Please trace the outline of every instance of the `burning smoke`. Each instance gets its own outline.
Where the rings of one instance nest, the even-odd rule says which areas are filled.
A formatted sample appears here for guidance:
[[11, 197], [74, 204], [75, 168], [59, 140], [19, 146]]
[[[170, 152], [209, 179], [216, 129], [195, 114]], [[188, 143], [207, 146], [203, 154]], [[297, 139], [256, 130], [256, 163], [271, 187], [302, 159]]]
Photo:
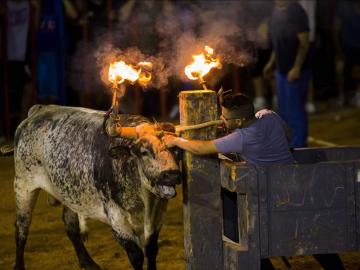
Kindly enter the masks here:
[[168, 77], [170, 76], [170, 70], [165, 64], [162, 57], [152, 56], [148, 56], [142, 53], [137, 47], [133, 47], [123, 50], [111, 47], [110, 45], [96, 51], [96, 58], [97, 66], [101, 69], [100, 73], [101, 79], [105, 85], [109, 85], [109, 75], [108, 73], [110, 64], [116, 61], [122, 61], [133, 66], [137, 66], [141, 62], [148, 62], [152, 63], [152, 68], [151, 72], [152, 78], [148, 86], [151, 87], [159, 88], [167, 84]]
[[[186, 1], [150, 1], [131, 0], [116, 12], [118, 16], [117, 24], [113, 24], [111, 37], [106, 34], [100, 34], [101, 30], [97, 30], [96, 37], [89, 47], [87, 54], [89, 57], [89, 64], [84, 65], [84, 68], [94, 68], [89, 72], [91, 77], [98, 77], [100, 72], [102, 82], [108, 85], [106, 70], [111, 62], [122, 60], [133, 65], [144, 60], [153, 63], [151, 87], [160, 88], [168, 85], [168, 77], [177, 77], [184, 81], [188, 80], [184, 73], [184, 67], [192, 62], [192, 55], [200, 53], [206, 45], [211, 46], [222, 64], [232, 64], [240, 66], [247, 66], [255, 60], [254, 48], [259, 45], [256, 36], [256, 29], [262, 18], [258, 18], [258, 13], [263, 17], [270, 15], [271, 7], [268, 0], [248, 1]], [[96, 66], [90, 63], [94, 63], [91, 57], [95, 56]]]

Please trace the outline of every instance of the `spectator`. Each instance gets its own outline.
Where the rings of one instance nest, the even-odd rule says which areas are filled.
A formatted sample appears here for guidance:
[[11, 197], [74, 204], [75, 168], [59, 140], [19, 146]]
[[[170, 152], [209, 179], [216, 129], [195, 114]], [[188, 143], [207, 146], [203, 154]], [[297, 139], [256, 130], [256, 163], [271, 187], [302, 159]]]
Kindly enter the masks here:
[[[342, 1], [338, 3], [336, 27], [335, 30], [335, 43], [337, 52], [336, 59], [336, 64], [338, 73], [340, 76], [338, 80], [339, 84], [340, 99], [342, 104], [340, 105], [346, 105], [352, 99], [354, 105], [360, 108], [360, 0], [354, 1]], [[353, 96], [351, 90], [355, 90]]]
[[308, 95], [307, 102], [305, 107], [307, 112], [310, 113], [315, 113], [316, 109], [314, 99], [314, 95], [313, 72], [313, 64], [315, 56], [315, 52], [316, 46], [315, 47], [316, 31], [316, 9], [317, 1], [315, 0], [300, 0], [299, 4], [303, 7], [307, 14], [309, 22], [310, 33], [309, 34], [309, 43], [310, 41], [309, 50], [309, 59], [310, 63], [309, 65], [311, 72], [311, 77], [309, 83]]
[[64, 72], [65, 62], [65, 47], [64, 16], [62, 2], [61, 0], [50, 0], [46, 1], [41, 1], [39, 17], [39, 21], [37, 37], [37, 75], [38, 97], [38, 101], [45, 104], [54, 103], [65, 104], [65, 91], [64, 86], [65, 76]]
[[336, 94], [336, 80], [334, 64], [335, 63], [334, 59], [335, 59], [333, 27], [335, 18], [336, 4], [336, 0], [328, 0], [326, 1], [317, 1], [316, 14], [316, 58], [313, 64], [313, 79], [316, 90], [315, 96], [319, 99], [327, 99], [335, 94]]
[[281, 0], [275, 0], [275, 9], [272, 16], [270, 26], [270, 32], [272, 44], [274, 49], [270, 59], [264, 70], [264, 75], [268, 77], [270, 72], [274, 66], [276, 60], [276, 80], [277, 86], [278, 108], [279, 113], [292, 131], [291, 147], [303, 147], [307, 145], [307, 116], [305, 110], [305, 104], [308, 88], [308, 84], [311, 74], [309, 69], [307, 57], [309, 45], [309, 28], [307, 16], [303, 8], [297, 3], [293, 1]]
[[[253, 76], [252, 81], [254, 89], [255, 94], [254, 103], [255, 110], [259, 110], [267, 107], [266, 94], [266, 90], [270, 88], [273, 90], [272, 84], [273, 78], [270, 78], [270, 80], [266, 80], [262, 75], [262, 71], [268, 61], [270, 57], [272, 52], [269, 39], [269, 17], [265, 17], [262, 21], [258, 27], [257, 32], [259, 39], [258, 41], [260, 45], [257, 50], [257, 61], [253, 70]], [[274, 95], [272, 101], [272, 107], [275, 108], [277, 103], [275, 93], [271, 93]]]
[[7, 56], [9, 91], [9, 109], [12, 116], [11, 123], [11, 131], [14, 131], [19, 122], [26, 116], [26, 112], [30, 106], [31, 99], [30, 98], [32, 85], [31, 82], [31, 77], [29, 59], [28, 41], [30, 22], [30, 3], [26, 0], [9, 0], [6, 2], [7, 8]]

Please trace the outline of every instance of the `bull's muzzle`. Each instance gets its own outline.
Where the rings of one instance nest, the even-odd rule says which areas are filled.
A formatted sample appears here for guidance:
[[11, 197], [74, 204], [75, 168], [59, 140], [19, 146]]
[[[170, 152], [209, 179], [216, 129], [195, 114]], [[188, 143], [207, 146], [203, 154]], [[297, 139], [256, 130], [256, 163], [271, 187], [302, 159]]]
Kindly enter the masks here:
[[162, 185], [171, 186], [176, 185], [181, 183], [181, 174], [179, 170], [170, 170], [166, 171], [163, 171], [160, 175], [159, 179], [157, 182], [158, 185]]

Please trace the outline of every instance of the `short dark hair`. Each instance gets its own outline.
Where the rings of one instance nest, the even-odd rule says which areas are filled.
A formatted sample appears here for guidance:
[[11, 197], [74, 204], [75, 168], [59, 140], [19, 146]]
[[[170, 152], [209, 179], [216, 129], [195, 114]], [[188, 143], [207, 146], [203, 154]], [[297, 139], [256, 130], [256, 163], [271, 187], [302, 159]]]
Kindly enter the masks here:
[[252, 102], [249, 98], [249, 97], [245, 95], [240, 93], [235, 93], [237, 94], [229, 94], [222, 97], [221, 102], [221, 106], [222, 106], [229, 110], [238, 112], [243, 118], [247, 119], [251, 119], [254, 115], [254, 107]]

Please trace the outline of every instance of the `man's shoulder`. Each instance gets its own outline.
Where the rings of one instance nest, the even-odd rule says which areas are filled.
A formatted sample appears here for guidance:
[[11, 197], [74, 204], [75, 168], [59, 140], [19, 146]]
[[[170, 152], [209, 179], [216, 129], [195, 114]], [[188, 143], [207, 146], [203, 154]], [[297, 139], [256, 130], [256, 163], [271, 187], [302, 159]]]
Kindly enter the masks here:
[[257, 121], [261, 123], [277, 122], [281, 122], [282, 123], [283, 121], [279, 115], [275, 112], [273, 112], [268, 114], [267, 114], [262, 117], [262, 118]]
[[282, 130], [286, 127], [286, 123], [284, 121], [277, 113], [274, 112], [272, 113], [264, 116], [256, 122], [258, 122], [256, 129], [260, 129], [267, 133], [268, 131], [273, 130]]

